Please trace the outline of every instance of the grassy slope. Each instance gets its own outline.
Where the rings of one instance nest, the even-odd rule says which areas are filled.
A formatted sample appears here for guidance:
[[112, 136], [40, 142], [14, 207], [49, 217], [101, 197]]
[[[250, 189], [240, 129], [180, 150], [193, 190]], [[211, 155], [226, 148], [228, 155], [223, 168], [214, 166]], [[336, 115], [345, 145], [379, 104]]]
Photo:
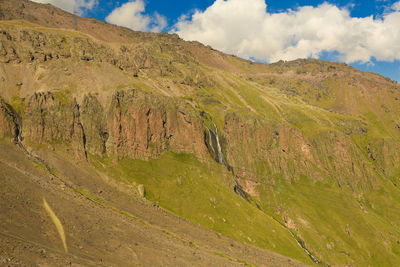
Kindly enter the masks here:
[[[98, 266], [128, 266], [135, 264], [150, 266], [154, 265], [183, 266], [189, 265], [204, 266], [261, 266], [268, 263], [274, 266], [303, 266], [302, 264], [274, 253], [231, 240], [202, 227], [188, 222], [161, 209], [153, 207], [149, 202], [145, 201], [127, 187], [117, 184], [111, 179], [104, 180], [87, 162], [76, 162], [66, 153], [49, 151], [45, 148], [33, 147], [34, 151], [51, 163], [53, 176], [46, 170], [42, 164], [29, 157], [18, 147], [6, 140], [0, 140], [0, 175], [0, 200], [7, 205], [0, 205], [0, 254], [2, 258], [8, 258], [8, 265], [27, 266], [45, 265], [58, 266], [71, 265]], [[63, 242], [51, 217], [56, 215], [64, 230], [68, 252], [64, 252]], [[48, 215], [49, 205], [52, 211]], [[103, 192], [94, 189], [102, 188]]]
[[[252, 82], [241, 80], [234, 75], [225, 73], [221, 74], [230, 86], [223, 86], [217, 90], [210, 88], [204, 95], [210, 96], [229, 106], [224, 112], [214, 106], [202, 105], [203, 109], [208, 110], [222, 126], [223, 114], [235, 112], [246, 118], [250, 114], [267, 119], [267, 124], [288, 123], [299, 130], [311, 141], [323, 143], [329, 132], [333, 131], [347, 139], [345, 134], [367, 126], [368, 134], [350, 134], [351, 144], [354, 150], [352, 160], [372, 173], [373, 181], [356, 182], [355, 178], [336, 170], [335, 176], [342, 176], [340, 180], [356, 190], [351, 190], [347, 187], [339, 188], [333, 177], [326, 173], [324, 181], [315, 183], [313, 177], [290, 177], [291, 182], [281, 178], [281, 173], [268, 173], [276, 178], [273, 186], [263, 182], [258, 188], [262, 207], [270, 214], [282, 220], [282, 213], [286, 214], [296, 222], [296, 232], [317, 257], [324, 259], [330, 264], [373, 265], [393, 266], [400, 261], [400, 250], [397, 242], [400, 236], [397, 226], [400, 221], [394, 210], [399, 208], [400, 191], [387, 178], [398, 183], [400, 173], [397, 166], [386, 167], [386, 173], [391, 173], [390, 177], [381, 174], [377, 163], [368, 158], [365, 148], [368, 143], [374, 144], [385, 138], [390, 142], [397, 144], [399, 139], [392, 130], [387, 130], [390, 121], [393, 117], [383, 115], [377, 111], [372, 111], [368, 108], [361, 108], [358, 112], [343, 114], [329, 111], [305, 103], [302, 96], [293, 96], [282, 94], [280, 90], [268, 87], [260, 88]], [[356, 97], [351, 104], [366, 107], [372, 106]], [[337, 103], [331, 100], [325, 100], [321, 106], [325, 108]], [[261, 168], [260, 174], [265, 171], [266, 163], [260, 162]], [[333, 165], [339, 158], [329, 158], [328, 162]], [[292, 167], [295, 171], [300, 167], [295, 160]], [[330, 156], [316, 154], [316, 158]], [[280, 215], [275, 212], [278, 206], [281, 211]], [[242, 109], [249, 105], [253, 110]], [[336, 87], [327, 84], [332, 91]], [[269, 99], [268, 103], [263, 101], [263, 97]], [[373, 106], [381, 106], [379, 102]]]
[[185, 154], [176, 154], [170, 152], [163, 154], [160, 158], [148, 161], [144, 161], [125, 158], [116, 164], [110, 159], [104, 159], [92, 156], [91, 161], [99, 170], [125, 183], [144, 184], [146, 191], [146, 198], [166, 208], [176, 214], [189, 219], [222, 234], [243, 242], [253, 244], [308, 263], [312, 263], [285, 229], [267, 215], [241, 199], [229, 186], [231, 177], [222, 166], [212, 162], [199, 162], [194, 156]]

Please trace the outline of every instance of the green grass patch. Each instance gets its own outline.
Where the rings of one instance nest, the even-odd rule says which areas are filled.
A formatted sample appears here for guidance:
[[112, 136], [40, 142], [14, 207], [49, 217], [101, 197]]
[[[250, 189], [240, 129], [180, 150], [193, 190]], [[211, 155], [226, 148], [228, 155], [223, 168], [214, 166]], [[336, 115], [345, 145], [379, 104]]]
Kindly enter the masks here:
[[390, 218], [397, 222], [399, 217], [395, 213], [395, 207], [399, 207], [399, 198], [395, 201], [385, 200], [385, 195], [394, 187], [389, 184], [378, 189], [370, 190], [369, 194], [359, 200], [353, 197], [353, 193], [347, 188], [340, 189], [333, 180], [315, 182], [304, 176], [290, 182], [277, 178], [274, 185], [266, 185], [259, 188], [261, 202], [266, 209], [274, 207], [271, 212], [279, 210], [279, 214], [273, 215], [282, 222], [292, 220], [296, 225], [291, 229], [295, 234], [316, 257], [330, 264], [341, 265], [352, 264], [358, 266], [369, 264], [373, 266], [392, 266], [400, 260], [400, 252], [398, 246], [393, 245], [399, 236], [398, 225], [391, 222]]
[[198, 246], [195, 242], [191, 241], [189, 242], [189, 246], [193, 248], [197, 248]]
[[130, 218], [137, 220], [140, 219], [138, 217], [126, 211], [120, 211], [121, 214]]
[[91, 192], [85, 189], [75, 189], [75, 191], [88, 199], [96, 203], [101, 204], [101, 201], [99, 197]]
[[251, 267], [256, 267], [256, 265], [249, 264], [249, 263], [243, 260], [237, 259], [235, 259], [227, 255], [224, 255], [226, 254], [220, 252], [214, 251], [214, 254], [218, 256], [222, 257], [231, 261], [234, 262], [243, 264], [244, 266]]
[[103, 158], [90, 156], [92, 164], [97, 168], [118, 180], [127, 183], [143, 184], [146, 189], [146, 198], [154, 202], [176, 214], [238, 241], [253, 244], [305, 262], [310, 263], [309, 259], [286, 230], [270, 217], [237, 195], [230, 186], [232, 182], [231, 174], [226, 171], [225, 167], [212, 161], [201, 162], [192, 155], [167, 152], [159, 158], [147, 161], [125, 158], [114, 164], [111, 156]]

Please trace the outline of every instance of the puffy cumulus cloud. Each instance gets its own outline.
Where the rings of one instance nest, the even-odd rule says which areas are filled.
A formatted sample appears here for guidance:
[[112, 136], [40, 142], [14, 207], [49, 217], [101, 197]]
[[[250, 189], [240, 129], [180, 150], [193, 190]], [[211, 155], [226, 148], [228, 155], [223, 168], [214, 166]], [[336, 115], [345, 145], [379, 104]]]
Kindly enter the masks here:
[[97, 0], [32, 0], [32, 1], [40, 3], [47, 4], [48, 3], [60, 8], [71, 13], [75, 12], [79, 15], [81, 15], [85, 12], [92, 9], [98, 4]]
[[324, 52], [331, 52], [339, 55], [337, 59], [348, 63], [357, 62], [370, 62], [373, 56], [378, 61], [392, 61], [400, 58], [400, 1], [392, 5], [391, 11], [378, 18], [371, 17], [357, 18], [351, 17], [348, 8], [340, 8], [332, 4], [324, 3], [316, 7], [305, 6], [279, 13], [270, 13], [264, 0], [217, 0], [204, 11], [197, 11], [189, 17], [183, 16], [173, 28], [173, 32], [178, 33], [184, 40], [196, 40], [212, 46], [217, 49], [246, 58], [253, 58], [269, 62], [311, 57], [317, 58]]
[[392, 5], [392, 9], [396, 11], [400, 11], [400, 1], [398, 2], [397, 2]]
[[145, 31], [159, 32], [163, 30], [167, 25], [167, 21], [165, 17], [157, 13], [150, 15], [144, 14], [145, 8], [145, 4], [143, 0], [137, 0], [133, 1], [130, 1], [115, 9], [106, 17], [106, 21], [113, 24], [126, 27], [134, 30]]

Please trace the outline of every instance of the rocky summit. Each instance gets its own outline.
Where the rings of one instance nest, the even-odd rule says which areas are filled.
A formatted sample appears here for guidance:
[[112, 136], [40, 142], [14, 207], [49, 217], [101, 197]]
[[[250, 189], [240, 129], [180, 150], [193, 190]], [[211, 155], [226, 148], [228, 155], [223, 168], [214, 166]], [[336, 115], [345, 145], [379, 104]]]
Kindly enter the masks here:
[[311, 265], [334, 266], [398, 266], [400, 260], [400, 84], [374, 73], [365, 73], [345, 64], [306, 59], [268, 64], [255, 63], [222, 53], [200, 43], [183, 41], [177, 35], [136, 32], [92, 19], [74, 16], [57, 8], [24, 0], [0, 0], [0, 266], [298, 266]]

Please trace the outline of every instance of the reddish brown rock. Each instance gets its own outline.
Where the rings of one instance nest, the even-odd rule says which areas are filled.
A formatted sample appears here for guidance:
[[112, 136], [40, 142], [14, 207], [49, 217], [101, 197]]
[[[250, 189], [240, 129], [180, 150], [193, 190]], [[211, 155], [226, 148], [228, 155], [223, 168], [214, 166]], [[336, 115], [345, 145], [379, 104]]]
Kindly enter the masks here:
[[128, 156], [132, 158], [148, 159], [152, 157], [156, 157], [167, 151], [172, 151], [178, 153], [195, 153], [200, 159], [206, 152], [205, 145], [203, 139], [203, 130], [201, 122], [195, 114], [192, 114], [181, 105], [177, 103], [171, 98], [157, 96], [137, 90], [130, 90], [125, 92], [121, 91], [115, 94], [112, 101], [108, 117], [108, 126], [110, 133], [110, 138], [107, 145], [107, 150], [115, 153], [120, 157]]
[[12, 107], [8, 104], [0, 97], [0, 138], [8, 137], [12, 137], [13, 141], [17, 138], [19, 129], [18, 126], [18, 117], [16, 113]]
[[[276, 177], [281, 177], [289, 182], [302, 177], [309, 177], [316, 181], [325, 180], [327, 176], [336, 181], [339, 187], [347, 185], [354, 193], [361, 188], [375, 183], [376, 179], [372, 173], [367, 159], [359, 156], [359, 149], [354, 144], [349, 136], [344, 133], [333, 131], [322, 131], [311, 137], [307, 137], [298, 129], [288, 124], [273, 125], [271, 122], [254, 119], [245, 120], [238, 115], [233, 113], [226, 116], [224, 130], [225, 149], [228, 163], [232, 166], [239, 183], [245, 191], [253, 196], [258, 197], [257, 186], [264, 181], [270, 183], [276, 182]], [[382, 164], [394, 164], [399, 161], [395, 156], [385, 159], [381, 157]], [[379, 151], [388, 150], [388, 146], [382, 145], [381, 147], [371, 148]], [[376, 154], [395, 155], [395, 153], [376, 153]], [[354, 177], [350, 183], [347, 177]], [[244, 146], [242, 140], [247, 140]]]
[[177, 102], [172, 98], [158, 96], [138, 90], [118, 91], [112, 99], [107, 115], [95, 96], [89, 95], [85, 97], [81, 106], [62, 93], [35, 93], [28, 101], [25, 111], [23, 136], [34, 142], [44, 144], [62, 144], [71, 145], [77, 158], [81, 158], [86, 156], [86, 148], [89, 152], [102, 155], [107, 152], [115, 154], [120, 158], [127, 157], [142, 159], [156, 158], [166, 151], [194, 154], [201, 160], [207, 153], [204, 141], [204, 129], [198, 115], [192, 110], [186, 108], [184, 104]]
[[89, 94], [84, 97], [82, 104], [80, 107], [80, 117], [84, 130], [86, 138], [86, 147], [87, 151], [94, 154], [103, 155], [106, 151], [106, 143], [108, 139], [108, 135], [107, 123], [105, 114], [104, 109], [95, 96]]
[[23, 136], [30, 139], [31, 141], [39, 143], [63, 143], [71, 145], [77, 158], [85, 158], [86, 154], [85, 149], [85, 137], [83, 128], [80, 119], [79, 107], [75, 100], [71, 101], [65, 96], [61, 94], [54, 94], [50, 92], [45, 93], [36, 93], [29, 98], [25, 111], [25, 115], [23, 119]]

